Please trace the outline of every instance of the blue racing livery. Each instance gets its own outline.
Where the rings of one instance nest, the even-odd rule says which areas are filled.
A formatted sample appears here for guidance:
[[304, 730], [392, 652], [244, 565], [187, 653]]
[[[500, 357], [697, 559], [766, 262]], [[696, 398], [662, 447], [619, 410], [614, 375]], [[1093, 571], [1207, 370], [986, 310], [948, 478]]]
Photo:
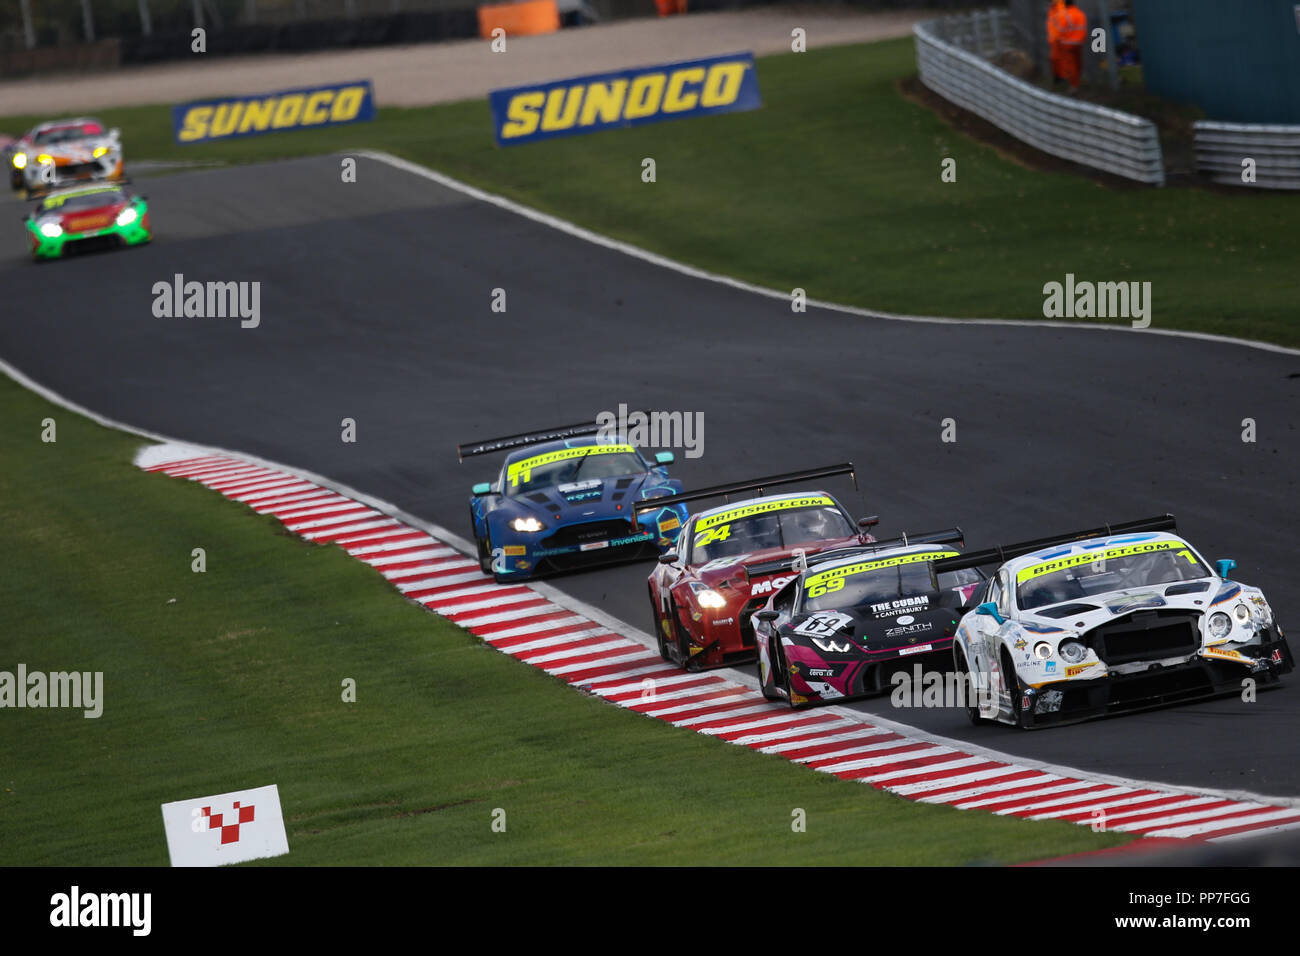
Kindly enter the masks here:
[[[633, 446], [617, 438], [573, 436], [524, 446], [508, 454], [495, 482], [474, 485], [469, 511], [480, 565], [499, 582], [528, 579], [536, 575], [658, 555], [670, 549], [689, 514], [683, 504], [636, 513], [635, 506], [649, 499], [682, 493], [682, 483], [668, 476], [667, 466], [673, 462], [673, 454], [661, 451], [651, 461]], [[480, 444], [470, 455], [500, 450], [530, 435]]]

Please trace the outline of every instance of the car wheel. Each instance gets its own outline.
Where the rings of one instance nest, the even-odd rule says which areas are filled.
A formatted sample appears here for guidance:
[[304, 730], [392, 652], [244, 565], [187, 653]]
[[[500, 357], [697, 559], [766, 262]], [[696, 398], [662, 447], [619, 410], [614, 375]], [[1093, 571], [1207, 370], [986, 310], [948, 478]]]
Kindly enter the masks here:
[[471, 530], [476, 544], [481, 571], [485, 574], [493, 574], [491, 565], [492, 561], [490, 538], [487, 540], [479, 539], [475, 525], [472, 508], [471, 511]]
[[662, 659], [668, 662], [672, 662], [665, 636], [665, 623], [662, 616], [659, 603], [656, 599], [653, 587], [649, 587], [649, 597], [652, 609], [653, 631], [656, 637], [658, 650]]
[[[774, 689], [769, 690], [768, 685], [764, 682], [762, 670], [761, 653], [756, 658], [756, 665], [760, 687], [760, 691], [765, 699], [771, 701], [779, 701], [783, 699], [776, 693]], [[769, 659], [774, 685], [777, 671], [775, 660], [769, 649]], [[758, 637], [759, 640], [767, 641], [767, 637]]]
[[973, 726], [982, 726], [989, 722], [981, 716], [978, 704], [978, 693], [963, 650], [957, 647], [954, 656], [954, 669], [961, 684], [964, 688], [967, 702], [964, 708], [967, 718]]
[[1001, 655], [1002, 665], [1011, 701], [1011, 716], [1013, 725], [1020, 727], [1025, 727], [1025, 718], [1021, 709], [1022, 688], [1009, 654], [1004, 647]]
[[680, 658], [679, 663], [686, 671], [697, 671], [701, 668], [689, 652], [690, 645], [688, 633], [681, 622], [680, 608], [674, 601], [671, 605], [671, 626], [673, 630], [673, 634]]

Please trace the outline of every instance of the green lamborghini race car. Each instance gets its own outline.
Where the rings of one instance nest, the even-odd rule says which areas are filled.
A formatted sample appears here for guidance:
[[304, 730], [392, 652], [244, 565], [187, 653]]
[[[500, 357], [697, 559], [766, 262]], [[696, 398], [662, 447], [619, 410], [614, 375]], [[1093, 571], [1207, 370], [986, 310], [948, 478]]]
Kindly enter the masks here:
[[133, 194], [120, 184], [77, 186], [50, 193], [24, 218], [32, 256], [36, 260], [59, 258], [69, 252], [124, 245], [131, 246], [149, 242], [152, 238], [146, 197]]

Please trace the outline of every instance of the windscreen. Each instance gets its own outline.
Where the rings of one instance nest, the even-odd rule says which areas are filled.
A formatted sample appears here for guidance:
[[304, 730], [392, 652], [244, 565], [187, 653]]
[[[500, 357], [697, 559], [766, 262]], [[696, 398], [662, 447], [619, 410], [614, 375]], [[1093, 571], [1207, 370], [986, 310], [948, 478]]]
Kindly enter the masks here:
[[731, 557], [772, 548], [791, 548], [832, 538], [841, 538], [855, 535], [855, 528], [831, 498], [819, 495], [791, 501], [804, 503], [758, 511], [755, 506], [741, 506], [723, 513], [700, 519], [694, 530], [691, 563], [701, 564], [720, 558]]
[[648, 465], [631, 445], [587, 445], [524, 457], [507, 464], [505, 487], [507, 495], [513, 496], [572, 482], [640, 474], [648, 471]]
[[123, 200], [125, 196], [121, 190], [116, 188], [108, 188], [85, 193], [80, 193], [63, 196], [55, 196], [47, 197], [40, 207], [42, 212], [55, 210], [62, 211], [73, 211], [100, 207], [110, 205]]
[[1096, 594], [1141, 587], [1161, 585], [1211, 576], [1210, 571], [1182, 541], [1165, 540], [1144, 542], [1085, 551], [1047, 560], [1021, 569], [1017, 574], [1017, 600], [1020, 608], [1027, 610], [1090, 597]]
[[966, 569], [945, 573], [936, 581], [931, 562], [939, 558], [956, 556], [957, 551], [933, 550], [881, 558], [868, 557], [824, 570], [810, 569], [804, 580], [804, 609], [811, 611], [837, 609], [888, 607], [899, 599], [932, 596], [936, 604], [942, 591], [953, 590], [964, 596], [981, 580], [976, 570]]
[[85, 138], [103, 135], [104, 131], [102, 126], [97, 123], [87, 123], [52, 128], [40, 132], [34, 138], [34, 142], [38, 145], [50, 145], [78, 140]]

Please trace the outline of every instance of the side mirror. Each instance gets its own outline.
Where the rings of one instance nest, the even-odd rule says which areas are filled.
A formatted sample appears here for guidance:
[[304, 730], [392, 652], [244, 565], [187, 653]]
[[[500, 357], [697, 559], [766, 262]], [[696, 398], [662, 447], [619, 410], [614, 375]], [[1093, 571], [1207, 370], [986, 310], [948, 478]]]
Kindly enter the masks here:
[[679, 556], [675, 551], [668, 551], [659, 555], [658, 560], [660, 564], [669, 565], [677, 563]]
[[861, 518], [857, 521], [859, 527], [864, 529], [876, 526], [880, 520], [878, 515], [875, 515]]
[[1218, 577], [1226, 579], [1229, 572], [1236, 568], [1237, 564], [1234, 559], [1220, 559], [1215, 562], [1217, 567]]
[[978, 605], [975, 609], [975, 613], [992, 617], [996, 620], [999, 625], [1006, 622], [998, 610], [995, 602], [986, 602]]
[[673, 463], [675, 460], [675, 455], [671, 452], [658, 452], [655, 456], [656, 463], [660, 465], [667, 465]]
[[758, 611], [754, 616], [759, 620], [769, 624], [780, 618], [780, 613], [773, 609], [769, 608], [765, 608]]
[[476, 497], [483, 496], [491, 493], [491, 483], [479, 483], [472, 486], [472, 495]]
[[119, 128], [112, 128], [109, 132], [109, 137], [115, 139], [120, 139], [121, 132]]

